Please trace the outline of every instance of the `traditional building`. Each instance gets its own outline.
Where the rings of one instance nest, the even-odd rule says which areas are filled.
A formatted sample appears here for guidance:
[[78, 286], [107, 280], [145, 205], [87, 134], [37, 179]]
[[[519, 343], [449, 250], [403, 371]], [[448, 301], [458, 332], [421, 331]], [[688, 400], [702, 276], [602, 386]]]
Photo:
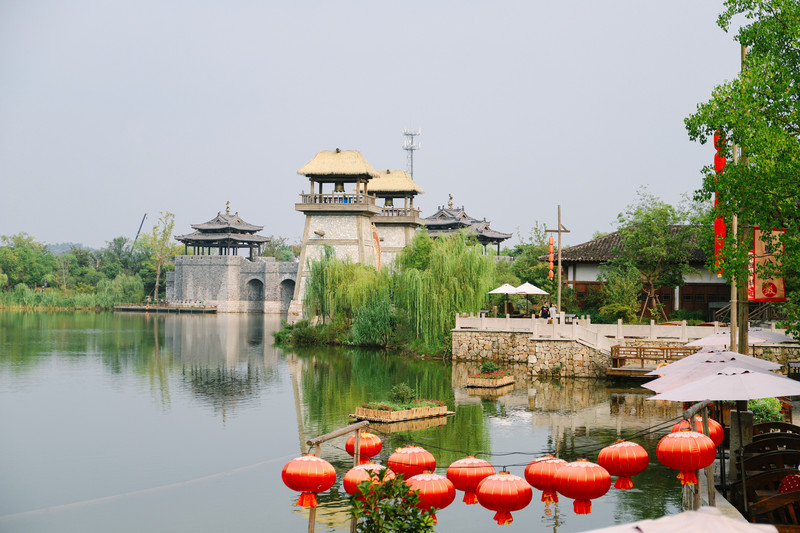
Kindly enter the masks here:
[[498, 256], [500, 252], [500, 243], [512, 237], [512, 235], [493, 230], [486, 219], [481, 220], [475, 219], [466, 214], [464, 207], [454, 208], [452, 201], [452, 194], [447, 207], [439, 206], [437, 212], [423, 220], [430, 236], [435, 238], [444, 235], [448, 235], [464, 231], [476, 237], [479, 243], [483, 245], [485, 250], [488, 245], [496, 245]]
[[[260, 257], [261, 247], [271, 239], [255, 234], [263, 227], [245, 223], [236, 212], [232, 215], [227, 207], [226, 212], [203, 224], [193, 224], [194, 233], [176, 237], [177, 241], [184, 242], [186, 255], [175, 257], [175, 271], [166, 274], [166, 290], [168, 302], [192, 301], [214, 307], [220, 312], [287, 313], [294, 292], [298, 265], [291, 263], [280, 263], [271, 258]], [[249, 249], [249, 257], [237, 255], [240, 249]], [[192, 255], [188, 255], [191, 246]]]
[[[359, 152], [354, 150], [341, 150], [321, 151], [297, 172], [310, 180], [309, 192], [301, 191], [300, 200], [294, 208], [306, 215], [295, 291], [289, 312], [289, 321], [299, 320], [302, 315], [302, 302], [305, 292], [305, 283], [309, 274], [308, 267], [310, 261], [317, 259], [325, 253], [326, 246], [331, 248], [339, 259], [348, 258], [352, 261], [378, 267], [380, 262], [380, 240], [372, 219], [382, 211], [376, 204], [376, 197], [368, 193], [368, 182], [379, 175]], [[353, 187], [348, 193], [345, 188], [346, 184]]]
[[380, 264], [389, 264], [404, 247], [412, 241], [417, 229], [424, 223], [420, 216], [420, 210], [414, 208], [414, 196], [425, 193], [411, 178], [407, 172], [400, 170], [387, 170], [378, 172], [378, 176], [372, 179], [369, 184], [369, 192], [385, 202], [380, 212], [371, 219], [378, 230], [380, 250]]
[[[714, 311], [728, 304], [730, 297], [730, 287], [724, 278], [720, 278], [705, 268], [706, 258], [700, 247], [694, 247], [689, 261], [695, 272], [684, 277], [685, 284], [679, 287], [665, 287], [656, 291], [667, 315], [676, 310], [683, 309], [690, 311], [702, 311], [707, 319], [711, 319]], [[591, 291], [599, 290], [602, 284], [597, 280], [601, 265], [616, 258], [618, 249], [622, 246], [619, 232], [614, 232], [575, 246], [563, 248], [561, 253], [563, 281], [566, 285], [575, 289], [579, 303], [583, 308]], [[680, 226], [676, 226], [673, 231], [680, 231]], [[546, 260], [546, 256], [541, 256], [539, 260]]]

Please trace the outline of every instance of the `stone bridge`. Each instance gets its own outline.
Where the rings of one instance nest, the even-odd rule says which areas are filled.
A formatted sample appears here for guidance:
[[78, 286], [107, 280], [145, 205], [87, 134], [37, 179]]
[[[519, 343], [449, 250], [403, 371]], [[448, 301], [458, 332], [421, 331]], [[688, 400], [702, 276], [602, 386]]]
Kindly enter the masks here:
[[191, 301], [203, 302], [206, 306], [216, 306], [218, 312], [249, 312], [279, 314], [286, 314], [293, 296], [297, 279], [298, 263], [277, 262], [274, 258], [257, 257], [252, 261], [243, 256], [227, 255], [189, 255], [175, 257], [175, 271], [166, 274], [166, 291], [168, 302]]

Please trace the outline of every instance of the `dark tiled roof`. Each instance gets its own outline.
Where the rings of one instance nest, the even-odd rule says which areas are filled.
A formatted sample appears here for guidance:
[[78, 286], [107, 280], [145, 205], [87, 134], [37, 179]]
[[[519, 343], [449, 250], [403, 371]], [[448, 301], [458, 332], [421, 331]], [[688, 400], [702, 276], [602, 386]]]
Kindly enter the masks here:
[[[563, 248], [561, 253], [562, 263], [566, 264], [573, 263], [600, 263], [612, 260], [617, 257], [617, 251], [621, 246], [621, 237], [619, 232], [614, 232], [593, 240], [574, 246]], [[706, 259], [705, 255], [699, 247], [695, 246], [691, 255], [690, 262], [694, 264], [704, 264]], [[684, 226], [672, 226], [672, 233], [681, 232]], [[543, 255], [538, 258], [543, 261], [547, 261], [548, 255]]]
[[192, 224], [191, 227], [204, 233], [209, 232], [219, 233], [232, 231], [236, 233], [254, 233], [263, 230], [263, 226], [258, 226], [247, 223], [240, 218], [237, 213], [233, 214], [225, 213], [219, 213], [215, 218], [205, 223], [199, 224]]
[[436, 213], [424, 219], [424, 224], [432, 237], [436, 237], [454, 233], [465, 228], [470, 233], [476, 235], [479, 240], [492, 241], [500, 241], [508, 239], [513, 235], [496, 231], [491, 229], [488, 221], [475, 219], [466, 214], [463, 207], [459, 208], [451, 208], [440, 206]]
[[194, 232], [191, 234], [174, 237], [177, 240], [189, 244], [193, 242], [222, 242], [263, 243], [268, 242], [272, 239], [264, 236], [245, 233], [220, 233], [198, 232]]

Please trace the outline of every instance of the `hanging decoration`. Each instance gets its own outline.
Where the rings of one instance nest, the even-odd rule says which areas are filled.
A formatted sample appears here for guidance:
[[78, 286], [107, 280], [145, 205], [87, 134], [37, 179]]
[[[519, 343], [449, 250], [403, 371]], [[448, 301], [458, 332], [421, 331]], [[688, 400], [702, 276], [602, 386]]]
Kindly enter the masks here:
[[434, 456], [422, 447], [414, 446], [408, 446], [395, 449], [397, 450], [390, 456], [387, 462], [387, 466], [397, 474], [403, 474], [406, 480], [413, 476], [427, 472], [433, 472], [436, 466], [436, 462]]
[[[362, 430], [360, 437], [360, 443], [359, 450], [360, 460], [359, 464], [364, 464], [368, 462], [370, 458], [378, 454], [382, 448], [382, 442], [380, 438], [373, 434]], [[346, 451], [350, 456], [354, 456], [355, 452], [355, 436], [350, 436], [347, 440], [345, 446]]]
[[336, 473], [334, 467], [328, 462], [313, 455], [305, 455], [287, 462], [282, 471], [282, 478], [285, 485], [291, 489], [302, 493], [296, 504], [303, 507], [317, 507], [315, 493], [324, 492], [332, 487], [336, 479]]
[[446, 476], [453, 484], [456, 489], [461, 490], [465, 492], [463, 502], [468, 505], [477, 504], [477, 498], [475, 492], [478, 484], [485, 478], [496, 473], [495, 469], [489, 462], [482, 459], [478, 459], [473, 456], [469, 456], [465, 458], [455, 461], [448, 467]]
[[493, 519], [497, 521], [498, 525], [506, 525], [514, 522], [511, 512], [520, 510], [527, 506], [532, 499], [532, 490], [530, 486], [524, 479], [506, 472], [501, 472], [485, 478], [479, 483], [476, 490], [478, 502], [484, 507], [495, 512]]
[[[714, 244], [715, 270], [718, 276], [721, 277], [723, 270], [722, 264], [724, 259], [722, 252], [726, 235], [726, 226], [723, 217], [716, 217], [714, 223]], [[714, 145], [716, 152], [714, 158], [714, 165], [718, 180], [723, 172], [726, 165], [726, 160], [725, 153], [727, 146], [725, 134], [717, 129], [714, 135]], [[718, 211], [718, 194], [715, 192], [714, 209]]]
[[548, 269], [549, 267], [548, 277], [550, 280], [554, 279], [554, 239], [552, 235], [548, 238], [548, 256], [549, 264]]
[[555, 477], [556, 490], [563, 495], [574, 500], [573, 508], [576, 514], [591, 514], [591, 500], [598, 498], [607, 493], [611, 485], [610, 473], [604, 468], [585, 459], [578, 459], [559, 468]]
[[541, 501], [545, 503], [545, 513], [549, 515], [550, 511], [549, 507], [550, 503], [558, 503], [558, 497], [555, 482], [555, 475], [559, 468], [567, 464], [567, 461], [555, 457], [551, 455], [546, 455], [540, 458], [535, 459], [526, 466], [524, 473], [525, 478], [531, 486], [539, 490], [543, 491]]
[[[709, 433], [708, 437], [713, 441], [715, 447], [718, 447], [724, 441], [724, 428], [716, 421], [710, 418], [708, 419], [709, 427]], [[702, 434], [703, 432], [702, 416], [696, 414], [695, 419], [695, 427], [693, 428], [688, 420], [683, 420], [672, 427], [671, 432], [676, 432], [684, 430], [692, 430]]]
[[684, 430], [673, 433], [669, 433], [660, 440], [657, 446], [657, 456], [660, 462], [669, 468], [681, 471], [677, 476], [683, 485], [697, 484], [697, 480], [695, 472], [712, 464], [715, 459], [716, 449], [712, 440], [703, 434], [693, 431]]
[[[351, 495], [357, 493], [357, 486], [364, 481], [370, 480], [374, 474], [386, 469], [387, 467], [371, 462], [352, 467], [345, 475], [343, 479], [343, 487], [346, 492]], [[383, 479], [388, 480], [394, 478], [395, 474], [391, 470], [387, 470]], [[379, 484], [378, 480], [373, 480], [372, 485]]]
[[614, 485], [616, 489], [632, 489], [634, 486], [631, 476], [638, 475], [646, 469], [649, 463], [649, 457], [647, 451], [639, 444], [623, 440], [618, 440], [615, 444], [605, 447], [599, 452], [598, 459], [598, 464], [605, 469], [613, 476], [619, 476]]
[[432, 473], [424, 473], [413, 476], [406, 480], [411, 490], [419, 491], [419, 502], [416, 506], [424, 511], [428, 511], [432, 508], [431, 514], [435, 523], [437, 522], [435, 511], [449, 506], [455, 500], [455, 488], [452, 482], [444, 476]]

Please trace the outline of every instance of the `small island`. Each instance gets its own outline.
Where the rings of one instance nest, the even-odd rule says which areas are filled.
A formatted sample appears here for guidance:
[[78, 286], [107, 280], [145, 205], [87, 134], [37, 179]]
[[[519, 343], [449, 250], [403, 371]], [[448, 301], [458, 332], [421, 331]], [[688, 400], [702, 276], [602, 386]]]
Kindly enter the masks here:
[[359, 420], [367, 420], [371, 422], [395, 422], [443, 416], [456, 414], [447, 410], [446, 402], [434, 399], [422, 399], [416, 398], [416, 393], [404, 382], [393, 387], [390, 392], [388, 401], [377, 401], [367, 402], [356, 408], [355, 414], [351, 416]]
[[490, 361], [486, 361], [481, 366], [481, 370], [479, 374], [470, 374], [467, 378], [465, 387], [488, 388], [498, 388], [513, 384], [516, 380], [511, 373], [505, 370], [501, 370], [497, 364]]

